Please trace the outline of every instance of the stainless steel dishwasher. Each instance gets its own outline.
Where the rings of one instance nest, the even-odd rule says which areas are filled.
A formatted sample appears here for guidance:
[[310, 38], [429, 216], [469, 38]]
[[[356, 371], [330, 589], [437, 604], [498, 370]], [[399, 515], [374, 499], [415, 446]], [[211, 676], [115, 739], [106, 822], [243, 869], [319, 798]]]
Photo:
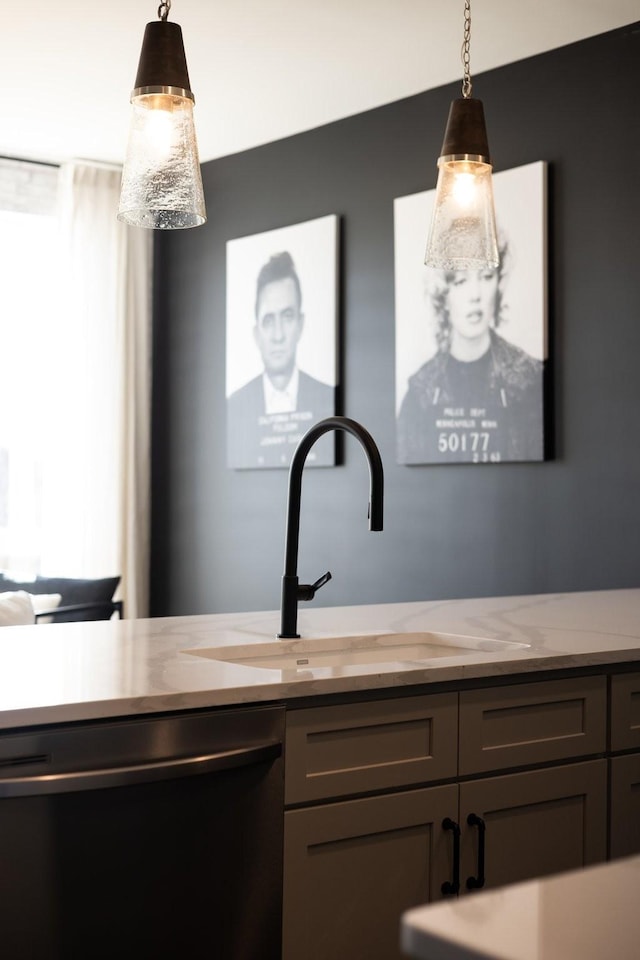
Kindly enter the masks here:
[[216, 958], [220, 960], [280, 960], [281, 950], [284, 708], [256, 707], [117, 721], [97, 721], [0, 735], [0, 952], [5, 960], [115, 960], [119, 958]]

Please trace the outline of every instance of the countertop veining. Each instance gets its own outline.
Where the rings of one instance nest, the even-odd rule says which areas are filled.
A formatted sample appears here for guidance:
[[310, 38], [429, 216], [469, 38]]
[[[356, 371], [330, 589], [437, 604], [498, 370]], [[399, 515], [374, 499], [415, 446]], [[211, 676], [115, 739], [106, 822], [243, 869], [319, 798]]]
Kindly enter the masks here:
[[431, 631], [498, 640], [506, 646], [498, 652], [453, 649], [452, 655], [419, 663], [395, 662], [281, 670], [248, 666], [190, 654], [187, 650], [271, 641], [278, 630], [279, 611], [11, 627], [0, 630], [0, 729], [33, 725], [250, 703], [461, 680], [532, 673], [538, 671], [640, 661], [640, 589], [338, 607], [302, 607], [297, 625], [303, 638]]

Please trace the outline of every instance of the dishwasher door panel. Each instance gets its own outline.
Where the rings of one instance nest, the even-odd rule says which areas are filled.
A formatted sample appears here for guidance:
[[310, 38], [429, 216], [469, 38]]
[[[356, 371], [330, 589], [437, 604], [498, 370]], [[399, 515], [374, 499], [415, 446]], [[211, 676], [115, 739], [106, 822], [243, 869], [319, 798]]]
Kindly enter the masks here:
[[[3, 955], [12, 960], [70, 960], [89, 958], [217, 957], [231, 960], [277, 960], [281, 949], [283, 790], [280, 709], [260, 708], [200, 716], [100, 725], [29, 735], [29, 739], [0, 738], [0, 934]], [[76, 733], [82, 743], [79, 758], [69, 746]], [[101, 763], [100, 748], [109, 756], [108, 766]], [[250, 714], [250, 726], [243, 731], [242, 722]]]

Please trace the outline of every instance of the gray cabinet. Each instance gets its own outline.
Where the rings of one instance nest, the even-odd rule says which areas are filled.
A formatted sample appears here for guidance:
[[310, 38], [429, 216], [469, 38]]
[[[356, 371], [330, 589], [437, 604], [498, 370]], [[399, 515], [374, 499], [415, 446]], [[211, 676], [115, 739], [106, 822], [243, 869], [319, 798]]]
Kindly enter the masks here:
[[403, 910], [439, 897], [441, 884], [451, 874], [449, 840], [442, 828], [442, 820], [457, 808], [457, 787], [451, 784], [315, 806], [285, 812], [285, 875], [283, 917], [283, 960], [394, 960], [401, 957], [398, 946], [398, 920]]
[[623, 857], [640, 853], [640, 754], [632, 754], [627, 756], [616, 757], [611, 760], [611, 811], [610, 854], [611, 858]]
[[611, 750], [612, 754], [610, 776], [611, 787], [610, 798], [610, 857], [616, 858], [640, 853], [640, 751], [640, 672], [620, 674], [611, 678]]
[[[607, 813], [607, 762], [602, 759], [465, 782], [460, 785], [461, 863], [461, 893], [469, 889], [468, 878], [478, 878], [481, 845], [484, 841], [484, 888], [491, 888], [597, 863], [606, 859]], [[469, 817], [481, 817], [482, 825], [469, 824]]]
[[606, 859], [606, 763], [605, 759], [484, 779], [317, 805], [285, 813], [283, 944], [283, 960], [325, 960], [328, 956], [335, 960], [394, 960], [401, 956], [397, 946], [399, 917], [406, 908], [443, 898], [443, 884], [454, 881], [453, 832], [442, 827], [446, 821], [455, 820], [460, 826], [460, 893], [467, 893], [469, 877], [478, 880], [480, 831], [467, 821], [470, 816], [481, 817], [485, 828], [484, 887], [488, 888], [575, 868]]
[[606, 747], [606, 677], [504, 685], [486, 689], [295, 710], [287, 714], [283, 960], [358, 960], [393, 960], [401, 955], [397, 946], [399, 917], [406, 908], [445, 896], [442, 886], [460, 880], [459, 892], [467, 893], [467, 879], [477, 875], [484, 854], [484, 886], [489, 887], [595, 863], [606, 858], [607, 824], [607, 759], [592, 757]]
[[[566, 763], [582, 756], [603, 755], [606, 748], [607, 677], [603, 676], [550, 680], [465, 691], [460, 693], [459, 777], [537, 766], [532, 769], [463, 782], [460, 787], [461, 861], [461, 892], [467, 889], [467, 878], [478, 876], [478, 861], [484, 843], [484, 886], [488, 888], [580, 867], [606, 859], [607, 813], [607, 766], [605, 758], [581, 763]], [[468, 824], [468, 816], [480, 817], [482, 824]]]
[[357, 960], [391, 960], [401, 956], [398, 949], [398, 918], [404, 909], [439, 897], [441, 885], [451, 873], [450, 839], [442, 829], [442, 821], [457, 809], [457, 786], [453, 783], [411, 790], [418, 784], [454, 779], [457, 771], [458, 694], [448, 693], [304, 709], [288, 712], [285, 764], [285, 866], [283, 909], [283, 960]]

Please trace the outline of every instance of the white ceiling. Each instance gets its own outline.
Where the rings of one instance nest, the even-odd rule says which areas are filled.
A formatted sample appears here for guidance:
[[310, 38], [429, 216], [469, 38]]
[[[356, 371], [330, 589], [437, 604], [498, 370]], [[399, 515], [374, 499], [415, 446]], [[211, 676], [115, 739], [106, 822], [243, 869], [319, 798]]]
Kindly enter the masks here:
[[[191, 84], [196, 97], [196, 124], [202, 161], [240, 151], [388, 103], [459, 79], [464, 0], [173, 0], [170, 18], [182, 26]], [[145, 22], [157, 19], [157, 0], [0, 0], [2, 95], [0, 99], [0, 155], [58, 162], [72, 157], [122, 163], [129, 118], [128, 97], [134, 81]], [[472, 5], [471, 75], [640, 20], [640, 0], [476, 0]], [[473, 94], [483, 97], [479, 81]]]

